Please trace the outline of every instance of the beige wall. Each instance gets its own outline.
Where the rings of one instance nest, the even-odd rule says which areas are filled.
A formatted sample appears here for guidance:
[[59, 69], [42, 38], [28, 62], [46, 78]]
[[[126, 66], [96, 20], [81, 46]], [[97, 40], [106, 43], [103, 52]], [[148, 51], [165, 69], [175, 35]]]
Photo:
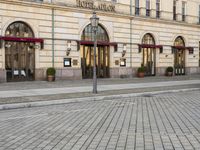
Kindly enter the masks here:
[[[114, 48], [110, 46], [110, 68], [121, 68], [115, 65], [115, 60], [119, 60], [122, 56], [124, 44], [126, 44], [126, 53], [125, 57], [127, 61], [127, 68], [132, 67], [136, 68], [140, 66], [142, 61], [142, 53], [138, 53], [138, 44], [140, 44], [143, 36], [147, 33], [151, 33], [155, 38], [157, 45], [163, 45], [163, 53], [159, 55], [159, 50], [157, 49], [156, 67], [165, 67], [173, 65], [174, 59], [173, 55], [171, 52], [171, 47], [176, 37], [180, 36], [184, 37], [187, 46], [195, 47], [194, 54], [189, 55], [187, 51], [186, 62], [186, 67], [198, 67], [199, 52], [198, 45], [200, 34], [200, 26], [197, 25], [198, 19], [198, 9], [200, 2], [196, 1], [187, 1], [187, 18], [186, 22], [176, 21], [172, 21], [172, 8], [173, 0], [161, 1], [161, 19], [155, 19], [155, 16], [149, 17], [145, 17], [145, 1], [140, 1], [142, 14], [144, 16], [130, 16], [130, 1], [126, 1], [118, 0], [118, 3], [114, 4], [116, 7], [116, 13], [110, 12], [97, 11], [97, 14], [103, 27], [107, 30], [111, 42], [118, 42], [118, 51], [114, 53]], [[57, 68], [63, 69], [63, 58], [69, 57], [78, 61], [78, 65], [74, 66], [72, 63], [72, 68], [79, 68], [80, 70], [81, 65], [80, 52], [77, 48], [77, 44], [76, 40], [81, 40], [81, 35], [85, 26], [89, 24], [89, 19], [92, 13], [92, 10], [77, 8], [75, 0], [54, 0], [54, 7], [46, 0], [42, 3], [27, 2], [14, 0], [10, 3], [9, 1], [0, 0], [0, 35], [3, 36], [8, 25], [15, 21], [23, 21], [29, 24], [34, 31], [35, 37], [44, 38], [44, 49], [36, 49], [36, 68], [43, 69], [52, 66], [52, 8], [54, 8], [54, 23], [55, 41], [54, 46], [55, 50], [54, 54], [55, 66]], [[5, 67], [4, 47], [0, 51], [0, 68], [4, 69]], [[72, 41], [71, 46], [71, 51], [69, 56], [66, 56], [67, 44], [68, 40]], [[151, 0], [151, 7], [152, 11], [155, 11], [155, 0]], [[178, 3], [178, 13], [181, 13], [181, 0]], [[131, 23], [130, 19], [133, 19], [132, 24], [132, 31], [130, 31]], [[134, 1], [133, 2], [133, 14], [134, 12]], [[110, 2], [104, 2], [110, 4]], [[131, 41], [132, 45], [129, 45]]]

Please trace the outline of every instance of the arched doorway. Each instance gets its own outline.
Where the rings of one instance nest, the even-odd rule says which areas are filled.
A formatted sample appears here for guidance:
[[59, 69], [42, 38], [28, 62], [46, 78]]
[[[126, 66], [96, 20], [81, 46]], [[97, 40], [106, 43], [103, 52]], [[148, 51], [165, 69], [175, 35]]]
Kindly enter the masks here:
[[143, 56], [143, 60], [142, 64], [145, 68], [145, 75], [147, 76], [151, 76], [155, 75], [156, 61], [156, 54], [155, 41], [152, 35], [148, 33], [146, 34], [145, 34], [142, 40], [142, 45], [144, 45], [142, 49]]
[[[94, 36], [92, 30], [91, 24], [88, 24], [83, 31], [81, 38], [81, 48], [80, 46], [81, 54], [81, 58], [82, 76], [84, 78], [92, 78], [93, 76], [93, 66], [94, 62], [93, 58], [94, 52], [94, 45], [93, 40], [94, 42]], [[96, 53], [97, 77], [99, 78], [105, 78], [109, 77], [109, 40], [108, 35], [105, 29], [100, 25], [98, 26], [97, 39], [97, 46]]]
[[174, 63], [175, 75], [184, 75], [185, 73], [185, 44], [184, 39], [180, 36], [176, 38], [174, 42]]
[[5, 41], [5, 66], [7, 74], [7, 81], [19, 81], [32, 80], [34, 79], [35, 67], [35, 52], [34, 47], [35, 49], [35, 43], [33, 42], [27, 42], [23, 40], [21, 41], [20, 41], [16, 39], [22, 38], [33, 38], [34, 34], [32, 30], [26, 23], [22, 22], [15, 22], [11, 24], [10, 24], [6, 30], [5, 35], [5, 37], [14, 37], [9, 41], [10, 40]]

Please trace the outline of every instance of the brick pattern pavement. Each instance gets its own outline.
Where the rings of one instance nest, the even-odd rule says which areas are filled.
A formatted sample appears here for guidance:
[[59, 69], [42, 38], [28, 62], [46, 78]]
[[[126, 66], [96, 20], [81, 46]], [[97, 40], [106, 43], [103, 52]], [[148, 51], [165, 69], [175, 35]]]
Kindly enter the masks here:
[[192, 91], [188, 92], [172, 93], [156, 95], [147, 95], [140, 97], [131, 97], [120, 99], [113, 99], [102, 101], [91, 101], [79, 103], [73, 103], [65, 105], [60, 105], [32, 108], [0, 111], [0, 150], [83, 150], [154, 150], [168, 150], [172, 149], [179, 150], [186, 149], [184, 150], [200, 149], [200, 91]]

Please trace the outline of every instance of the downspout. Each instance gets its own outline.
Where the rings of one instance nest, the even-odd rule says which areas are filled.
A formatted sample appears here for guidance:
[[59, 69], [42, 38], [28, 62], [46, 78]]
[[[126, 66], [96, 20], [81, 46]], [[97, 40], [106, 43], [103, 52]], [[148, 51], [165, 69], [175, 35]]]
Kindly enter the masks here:
[[[54, 7], [52, 7], [52, 67], [54, 67], [54, 48], [55, 50], [54, 43], [54, 35], [55, 37], [54, 33], [55, 35], [54, 29], [54, 25], [55, 27], [54, 22]], [[53, 4], [53, 0], [51, 0], [51, 4]]]
[[[132, 8], [133, 4], [132, 0], [130, 0], [130, 65], [131, 69], [133, 69], [132, 66], [132, 29], [133, 19], [132, 21], [133, 12]], [[132, 73], [131, 71], [131, 75], [132, 77]]]

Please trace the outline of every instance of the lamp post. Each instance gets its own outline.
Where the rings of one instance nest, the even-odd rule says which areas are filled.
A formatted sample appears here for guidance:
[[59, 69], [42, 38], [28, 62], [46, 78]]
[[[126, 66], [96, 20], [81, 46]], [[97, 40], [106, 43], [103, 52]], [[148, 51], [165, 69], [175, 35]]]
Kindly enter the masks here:
[[93, 70], [93, 93], [96, 94], [97, 92], [97, 83], [96, 68], [96, 53], [97, 41], [96, 34], [97, 36], [98, 27], [99, 19], [96, 14], [96, 12], [93, 12], [93, 16], [90, 18], [92, 29], [92, 30], [94, 33], [94, 56], [93, 61], [94, 59]]

